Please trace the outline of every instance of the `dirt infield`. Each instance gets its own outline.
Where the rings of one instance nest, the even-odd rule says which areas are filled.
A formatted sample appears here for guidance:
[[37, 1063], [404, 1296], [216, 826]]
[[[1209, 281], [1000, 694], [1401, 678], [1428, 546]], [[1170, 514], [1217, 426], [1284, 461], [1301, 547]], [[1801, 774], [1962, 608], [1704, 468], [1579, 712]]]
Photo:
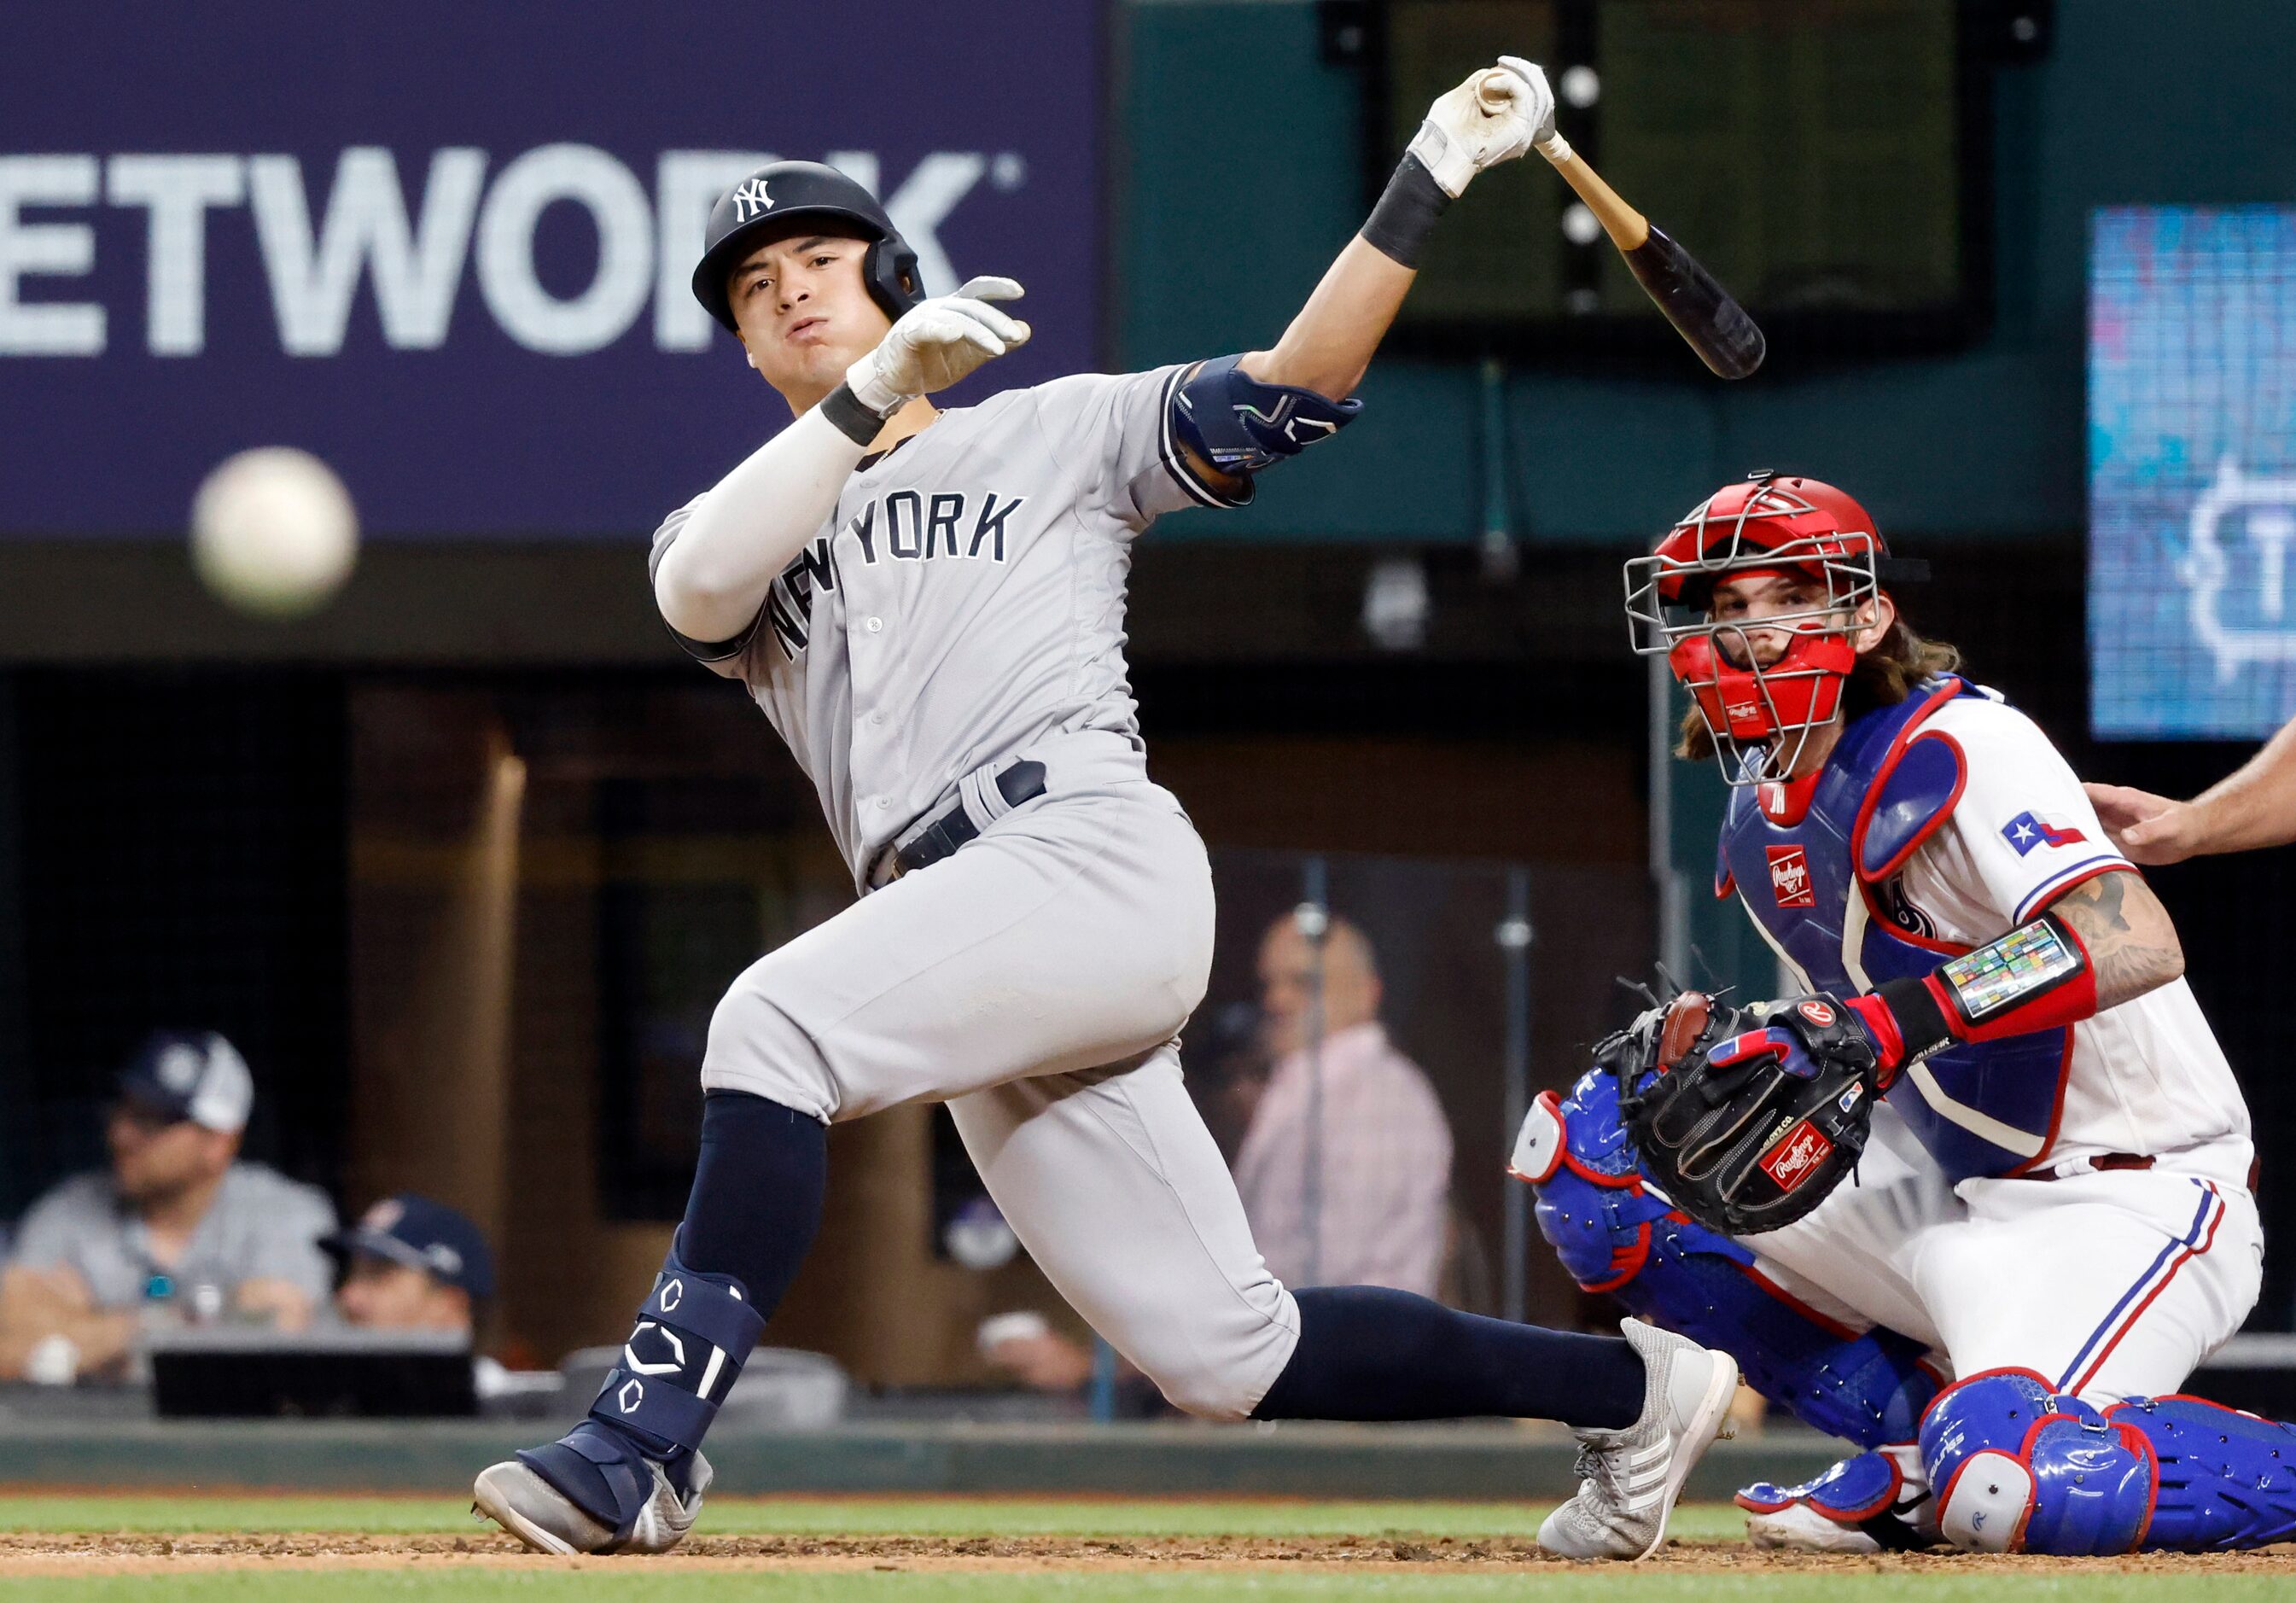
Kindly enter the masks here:
[[[1521, 1540], [1201, 1537], [1140, 1538], [855, 1536], [738, 1536], [695, 1538], [671, 1554], [651, 1558], [565, 1559], [530, 1554], [500, 1533], [374, 1535], [318, 1533], [258, 1535], [0, 1534], [0, 1576], [157, 1575], [214, 1570], [561, 1569], [646, 1565], [691, 1571], [824, 1571], [1246, 1570], [1272, 1567], [1298, 1571], [1453, 1574], [1568, 1566]], [[2095, 1559], [1890, 1554], [1869, 1558], [1761, 1554], [1738, 1543], [1674, 1542], [1639, 1572], [1827, 1573], [1846, 1575], [2046, 1572], [2177, 1573], [2190, 1575], [2281, 1574], [2296, 1582], [2296, 1543], [2240, 1555], [2144, 1555]]]

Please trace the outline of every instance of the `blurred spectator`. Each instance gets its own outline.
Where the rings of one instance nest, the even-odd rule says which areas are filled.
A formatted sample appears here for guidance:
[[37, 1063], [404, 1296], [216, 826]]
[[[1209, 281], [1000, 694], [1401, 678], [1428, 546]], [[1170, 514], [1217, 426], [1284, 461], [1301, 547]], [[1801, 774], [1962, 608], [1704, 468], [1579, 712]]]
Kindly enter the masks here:
[[336, 1311], [344, 1323], [368, 1328], [472, 1334], [480, 1310], [494, 1292], [494, 1273], [490, 1250], [478, 1225], [456, 1210], [418, 1195], [405, 1192], [371, 1205], [355, 1227], [324, 1236], [318, 1245], [342, 1262], [345, 1273], [333, 1298]]
[[[1218, 1016], [1201, 1039], [1222, 1066], [1215, 1080], [1216, 1108], [1247, 1121], [1232, 1169], [1255, 1240], [1272, 1271], [1287, 1285], [1378, 1285], [1435, 1295], [1450, 1247], [1449, 1177], [1454, 1147], [1447, 1122], [1425, 1073], [1391, 1045], [1379, 1019], [1382, 991], [1374, 949], [1358, 927], [1332, 918], [1322, 943], [1321, 1026], [1316, 1025], [1316, 950], [1292, 915], [1268, 928], [1258, 958], [1262, 993], [1259, 1058], [1275, 1060], [1264, 1073], [1238, 1047], [1234, 1020]], [[1092, 1352], [1030, 1311], [995, 1315], [980, 1328], [977, 1345], [985, 1360], [1030, 1390], [1079, 1391], [1091, 1377]], [[1310, 1153], [1319, 1153], [1317, 1195], [1307, 1195]], [[1119, 1391], [1136, 1376], [1128, 1364], [1119, 1368]]]
[[998, 1314], [982, 1321], [977, 1332], [976, 1342], [982, 1359], [1029, 1389], [1051, 1393], [1081, 1391], [1092, 1378], [1093, 1359], [1090, 1348], [1054, 1330], [1045, 1316], [1033, 1311], [1022, 1310]]
[[[1095, 1357], [1093, 1346], [1054, 1330], [1046, 1318], [1035, 1311], [1022, 1310], [996, 1314], [983, 1321], [977, 1331], [977, 1347], [985, 1360], [1028, 1390], [1082, 1400], [1093, 1382]], [[1110, 1401], [1115, 1418], [1152, 1418], [1177, 1415], [1153, 1382], [1128, 1362], [1111, 1354]]]
[[332, 1206], [323, 1193], [237, 1156], [253, 1097], [252, 1078], [242, 1056], [218, 1033], [160, 1033], [151, 1038], [123, 1073], [105, 1124], [111, 1169], [70, 1178], [49, 1192], [26, 1214], [0, 1285], [0, 1377], [64, 1383], [82, 1376], [113, 1377], [122, 1372], [142, 1321], [153, 1318], [201, 1321], [231, 1315], [290, 1330], [302, 1328], [327, 1295], [331, 1276], [316, 1240], [336, 1224]]
[[1320, 1030], [1316, 1017], [1318, 946], [1289, 914], [1269, 927], [1258, 955], [1267, 1050], [1275, 1061], [1234, 1164], [1238, 1188], [1258, 1245], [1270, 1268], [1287, 1286], [1377, 1284], [1431, 1295], [1436, 1294], [1447, 1251], [1452, 1138], [1442, 1107], [1424, 1073], [1391, 1044], [1379, 1018], [1382, 992], [1373, 947], [1357, 926], [1332, 917], [1321, 941]]
[[1256, 1002], [1237, 1000], [1201, 1012], [1190, 1020], [1183, 1044], [1188, 1087], [1231, 1171], [1267, 1083], [1269, 1067], [1262, 1012]]

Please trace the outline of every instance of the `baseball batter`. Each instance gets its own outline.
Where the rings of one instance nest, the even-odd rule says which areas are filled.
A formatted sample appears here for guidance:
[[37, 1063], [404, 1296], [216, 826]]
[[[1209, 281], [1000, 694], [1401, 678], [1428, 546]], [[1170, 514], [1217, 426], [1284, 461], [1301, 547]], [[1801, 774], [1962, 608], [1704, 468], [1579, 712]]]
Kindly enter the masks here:
[[1205, 850], [1175, 799], [1148, 781], [1123, 651], [1130, 544], [1166, 511], [1247, 501], [1255, 474], [1347, 426], [1360, 407], [1350, 396], [1400, 303], [1434, 220], [1477, 172], [1553, 137], [1553, 101], [1538, 68], [1506, 59], [1439, 99], [1380, 202], [1273, 349], [1123, 376], [1077, 375], [944, 412], [926, 399], [1029, 339], [1012, 280], [976, 277], [954, 295], [923, 299], [911, 256], [873, 198], [828, 168], [777, 162], [734, 187], [717, 206], [693, 288], [797, 418], [660, 528], [652, 557], [659, 607], [693, 655], [745, 686], [814, 782], [861, 900], [738, 976], [711, 1021], [701, 1159], [684, 1222], [615, 1369], [581, 1425], [478, 1477], [477, 1507], [536, 1547], [556, 1552], [668, 1549], [690, 1528], [709, 1479], [701, 1437], [812, 1239], [821, 1212], [825, 1125], [907, 1101], [946, 1100], [991, 1196], [1050, 1281], [1177, 1406], [1217, 1418], [1546, 1416], [1586, 1432], [1587, 1483], [1545, 1535], [1575, 1555], [1636, 1557], [1656, 1547], [1681, 1480], [1719, 1425], [1737, 1373], [1730, 1360], [1634, 1322], [1622, 1342], [1473, 1318], [1388, 1288], [1285, 1289], [1255, 1251], [1230, 1177], [1182, 1085], [1175, 1038], [1206, 987], [1214, 912]]
[[[1742, 1168], [1688, 1163], [1659, 1178], [1683, 1204], [1699, 1173], [1734, 1173], [1726, 1209], [1748, 1221], [1772, 1205], [1787, 1223], [1725, 1242], [1644, 1196], [1647, 1179], [1617, 1164], [1620, 1080], [1597, 1074], [1533, 1114], [1516, 1166], [1551, 1192], [1549, 1229], [1579, 1275], [1638, 1280], [1632, 1305], [1737, 1352], [1759, 1384], [1874, 1451], [1806, 1487], [1751, 1487], [1742, 1495], [1759, 1542], [1857, 1550], [1939, 1537], [1964, 1548], [2068, 1553], [2252, 1546], [2296, 1533], [2296, 1430], [2170, 1394], [2243, 1322], [2259, 1293], [2261, 1252], [2248, 1114], [2238, 1086], [2187, 984], [2169, 916], [2106, 834], [2073, 772], [2032, 721], [1954, 672], [1957, 657], [1905, 626], [1887, 581], [1912, 577], [1854, 499], [1827, 483], [1762, 473], [1712, 495], [1628, 571], [1629, 611], [1643, 650], [1663, 654], [1694, 701], [1684, 754], [1718, 756], [1734, 788], [1722, 834], [1716, 894], [1737, 899], [1804, 996], [1759, 1005], [1668, 1075], [1713, 1069], [1784, 1098], [1845, 1066], [1839, 1112], [1872, 1121], [1854, 1175], [1802, 1213], [1792, 1193], [1846, 1176], [1841, 1124], [1744, 1108]], [[1669, 1240], [1618, 1275], [1575, 1238], [1599, 1221], [1601, 1235], [1653, 1229]]]

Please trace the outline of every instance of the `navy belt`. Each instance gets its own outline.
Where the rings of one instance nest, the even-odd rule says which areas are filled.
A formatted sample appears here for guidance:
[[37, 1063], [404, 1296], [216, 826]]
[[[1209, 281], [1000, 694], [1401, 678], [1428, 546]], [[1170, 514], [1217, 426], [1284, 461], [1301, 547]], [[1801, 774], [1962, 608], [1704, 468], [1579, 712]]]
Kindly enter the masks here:
[[[924, 868], [947, 859], [980, 835], [983, 826], [973, 818], [961, 795], [891, 853], [891, 866], [887, 880]], [[992, 782], [1009, 810], [1046, 793], [1046, 766], [1037, 760], [1016, 760], [996, 775]]]

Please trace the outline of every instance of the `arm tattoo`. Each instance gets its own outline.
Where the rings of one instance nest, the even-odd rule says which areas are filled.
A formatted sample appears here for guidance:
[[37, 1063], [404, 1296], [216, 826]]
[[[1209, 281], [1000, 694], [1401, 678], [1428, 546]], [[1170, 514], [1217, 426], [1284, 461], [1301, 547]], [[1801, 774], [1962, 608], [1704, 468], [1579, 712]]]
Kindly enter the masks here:
[[2117, 868], [2078, 885], [2050, 904], [2050, 908], [2070, 925], [2087, 946], [2095, 972], [2100, 1011], [2136, 998], [2179, 976], [2184, 971], [2183, 951], [2165, 910], [2138, 875]]

